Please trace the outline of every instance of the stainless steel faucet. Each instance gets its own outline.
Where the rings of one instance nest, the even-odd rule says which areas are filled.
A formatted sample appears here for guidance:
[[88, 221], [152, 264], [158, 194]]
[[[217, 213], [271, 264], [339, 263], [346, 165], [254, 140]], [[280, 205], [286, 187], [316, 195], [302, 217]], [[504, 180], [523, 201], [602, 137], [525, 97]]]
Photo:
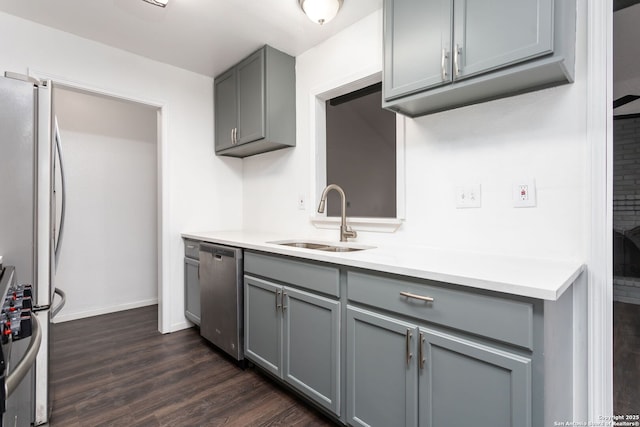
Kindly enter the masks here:
[[328, 192], [331, 190], [335, 190], [340, 194], [341, 200], [341, 215], [340, 238], [340, 242], [346, 242], [348, 238], [357, 238], [357, 232], [348, 227], [346, 223], [346, 199], [345, 194], [342, 188], [335, 184], [331, 184], [326, 186], [322, 193], [318, 208], [318, 213], [323, 213], [325, 209], [325, 204]]

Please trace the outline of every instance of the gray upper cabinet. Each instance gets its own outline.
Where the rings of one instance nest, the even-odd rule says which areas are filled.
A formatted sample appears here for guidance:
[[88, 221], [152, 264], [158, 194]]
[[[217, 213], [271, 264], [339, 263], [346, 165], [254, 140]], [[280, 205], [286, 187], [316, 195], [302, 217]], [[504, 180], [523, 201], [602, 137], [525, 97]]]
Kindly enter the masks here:
[[483, 0], [482, 2], [466, 0], [454, 0], [455, 9], [454, 14], [455, 18], [453, 45], [453, 69], [454, 81], [507, 66], [553, 52], [553, 0]]
[[264, 46], [227, 71], [216, 77], [214, 81], [215, 145], [216, 154], [235, 157], [244, 157], [288, 147], [295, 146], [295, 58], [268, 46]]
[[243, 144], [265, 138], [266, 134], [265, 123], [265, 74], [264, 70], [265, 62], [265, 50], [261, 49], [243, 61], [237, 66], [238, 84], [238, 122], [236, 134], [237, 144]]
[[384, 0], [384, 94], [383, 107], [412, 117], [485, 101], [573, 81], [574, 65], [576, 5], [574, 0], [486, 0], [480, 1], [460, 0]]
[[238, 118], [236, 86], [237, 74], [234, 68], [215, 78], [214, 87], [215, 121], [215, 146], [216, 152], [226, 150], [234, 145], [235, 130], [237, 127]]
[[[453, 10], [451, 0], [423, 0], [411, 1], [393, 0], [384, 2], [384, 26], [385, 30], [384, 69], [385, 74], [384, 89], [385, 100], [444, 84], [452, 80], [449, 63], [451, 48], [451, 30], [453, 23]], [[424, 54], [416, 54], [417, 50], [424, 52]]]

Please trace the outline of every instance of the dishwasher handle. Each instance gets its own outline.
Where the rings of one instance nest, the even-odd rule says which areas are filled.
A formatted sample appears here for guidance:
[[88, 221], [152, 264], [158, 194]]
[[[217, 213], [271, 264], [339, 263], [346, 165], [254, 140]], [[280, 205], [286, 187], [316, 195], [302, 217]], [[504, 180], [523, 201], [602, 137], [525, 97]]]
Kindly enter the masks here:
[[236, 252], [234, 249], [222, 246], [218, 246], [204, 243], [200, 243], [200, 252], [211, 253], [216, 259], [220, 260], [224, 257], [236, 258]]

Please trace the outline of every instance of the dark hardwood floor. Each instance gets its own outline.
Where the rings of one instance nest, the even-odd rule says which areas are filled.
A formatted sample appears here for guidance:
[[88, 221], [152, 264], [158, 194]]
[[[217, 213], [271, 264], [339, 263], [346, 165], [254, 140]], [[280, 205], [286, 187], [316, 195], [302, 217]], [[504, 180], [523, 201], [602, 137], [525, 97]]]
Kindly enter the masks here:
[[51, 367], [53, 380], [53, 412], [50, 425], [54, 427], [143, 426], [328, 426], [335, 425], [321, 414], [303, 404], [300, 400], [254, 369], [242, 370], [203, 341], [195, 328], [164, 335], [157, 332], [157, 305], [53, 325], [54, 336]]
[[614, 302], [614, 349], [613, 353], [614, 363], [614, 414], [621, 415], [635, 415], [640, 414], [640, 305]]
[[[143, 426], [333, 426], [333, 422], [305, 404], [267, 377], [252, 369], [241, 369], [205, 342], [194, 328], [164, 335], [157, 332], [157, 305], [53, 325], [54, 341], [51, 365], [53, 380], [53, 412], [50, 425], [54, 427]], [[615, 302], [614, 307], [614, 414], [640, 414], [640, 305]]]

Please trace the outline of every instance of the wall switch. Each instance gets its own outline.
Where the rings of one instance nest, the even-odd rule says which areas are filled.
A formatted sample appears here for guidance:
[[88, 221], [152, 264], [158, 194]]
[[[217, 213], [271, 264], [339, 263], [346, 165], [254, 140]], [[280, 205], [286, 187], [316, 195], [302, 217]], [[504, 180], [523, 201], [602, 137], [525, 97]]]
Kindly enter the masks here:
[[536, 207], [536, 193], [535, 180], [531, 179], [527, 180], [520, 180], [513, 184], [513, 207]]
[[456, 204], [456, 208], [477, 208], [481, 207], [481, 184], [476, 185], [460, 186], [456, 187], [455, 192]]
[[305, 199], [304, 195], [300, 194], [298, 197], [297, 201], [298, 209], [301, 210], [305, 210], [306, 206], [305, 205]]

